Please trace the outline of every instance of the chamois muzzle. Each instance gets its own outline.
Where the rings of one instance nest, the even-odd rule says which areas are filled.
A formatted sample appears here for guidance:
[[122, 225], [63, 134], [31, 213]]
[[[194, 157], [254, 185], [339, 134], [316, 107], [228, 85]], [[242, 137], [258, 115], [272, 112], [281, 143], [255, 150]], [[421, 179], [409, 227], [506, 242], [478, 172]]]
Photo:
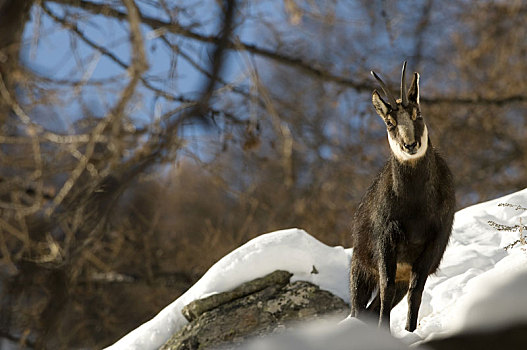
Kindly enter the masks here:
[[419, 144], [417, 141], [416, 141], [411, 144], [404, 144], [404, 147], [407, 153], [411, 154], [415, 154], [417, 152]]

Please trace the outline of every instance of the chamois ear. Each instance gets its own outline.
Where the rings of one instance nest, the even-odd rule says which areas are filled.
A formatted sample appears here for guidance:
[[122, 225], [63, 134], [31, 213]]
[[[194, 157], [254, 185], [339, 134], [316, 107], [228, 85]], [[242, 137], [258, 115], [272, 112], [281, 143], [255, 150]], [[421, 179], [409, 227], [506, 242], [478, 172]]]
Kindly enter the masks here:
[[378, 115], [382, 118], [384, 119], [386, 118], [388, 113], [391, 106], [383, 100], [377, 90], [374, 90], [372, 96], [372, 102]]
[[410, 87], [408, 91], [408, 100], [413, 103], [419, 105], [419, 80], [420, 76], [418, 72], [414, 72], [413, 79]]

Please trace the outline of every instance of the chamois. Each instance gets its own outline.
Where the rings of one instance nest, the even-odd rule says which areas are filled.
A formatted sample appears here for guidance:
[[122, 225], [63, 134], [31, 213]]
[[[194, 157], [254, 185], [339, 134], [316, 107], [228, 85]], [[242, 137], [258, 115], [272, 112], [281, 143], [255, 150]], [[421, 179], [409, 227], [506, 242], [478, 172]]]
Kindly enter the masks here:
[[[390, 311], [408, 292], [408, 308], [406, 330], [411, 332], [416, 329], [422, 294], [428, 276], [436, 271], [444, 253], [451, 233], [455, 208], [455, 195], [452, 175], [445, 161], [432, 146], [426, 125], [421, 114], [419, 99], [419, 74], [415, 71], [410, 87], [407, 92], [405, 79], [406, 61], [402, 69], [400, 99], [395, 99], [384, 83], [374, 71], [370, 72], [379, 83], [388, 101], [384, 101], [375, 89], [372, 95], [372, 102], [377, 113], [386, 124], [391, 155], [364, 195], [356, 211], [352, 225], [353, 254], [350, 275], [351, 303], [351, 316], [358, 317], [365, 314], [378, 316], [378, 325], [390, 327]], [[377, 289], [377, 295], [368, 306], [369, 301]]]

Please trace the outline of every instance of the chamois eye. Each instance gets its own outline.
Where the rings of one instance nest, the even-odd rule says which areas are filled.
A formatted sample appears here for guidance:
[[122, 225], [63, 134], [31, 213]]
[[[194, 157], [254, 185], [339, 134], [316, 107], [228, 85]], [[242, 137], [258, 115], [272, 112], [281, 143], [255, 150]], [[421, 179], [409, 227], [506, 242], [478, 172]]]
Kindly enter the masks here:
[[413, 121], [422, 119], [421, 114], [421, 112], [416, 108], [415, 107], [412, 111], [411, 117]]
[[387, 119], [386, 124], [388, 128], [392, 128], [396, 126], [389, 120], [388, 121]]

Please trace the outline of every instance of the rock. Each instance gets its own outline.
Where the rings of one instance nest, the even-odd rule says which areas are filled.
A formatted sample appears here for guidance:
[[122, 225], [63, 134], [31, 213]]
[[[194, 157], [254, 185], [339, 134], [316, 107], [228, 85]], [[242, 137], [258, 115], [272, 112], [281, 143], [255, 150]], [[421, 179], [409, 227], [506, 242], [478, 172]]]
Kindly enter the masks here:
[[185, 307], [185, 313], [192, 321], [171, 337], [161, 349], [167, 350], [186, 349], [184, 350], [204, 349], [214, 347], [228, 348], [250, 337], [267, 334], [285, 328], [290, 322], [313, 319], [322, 315], [338, 314], [344, 317], [349, 313], [349, 307], [343, 300], [326, 291], [322, 290], [317, 286], [305, 281], [289, 282], [291, 274], [284, 271], [276, 271], [269, 275], [244, 284], [228, 292], [222, 293], [193, 302]]
[[182, 309], [182, 313], [189, 322], [194, 320], [206, 311], [211, 310], [221, 305], [236, 299], [262, 290], [270, 286], [283, 286], [288, 283], [292, 274], [286, 271], [277, 270], [272, 273], [265, 276], [243, 284], [232, 290], [227, 292], [215, 294], [205, 298], [196, 300], [187, 305]]

